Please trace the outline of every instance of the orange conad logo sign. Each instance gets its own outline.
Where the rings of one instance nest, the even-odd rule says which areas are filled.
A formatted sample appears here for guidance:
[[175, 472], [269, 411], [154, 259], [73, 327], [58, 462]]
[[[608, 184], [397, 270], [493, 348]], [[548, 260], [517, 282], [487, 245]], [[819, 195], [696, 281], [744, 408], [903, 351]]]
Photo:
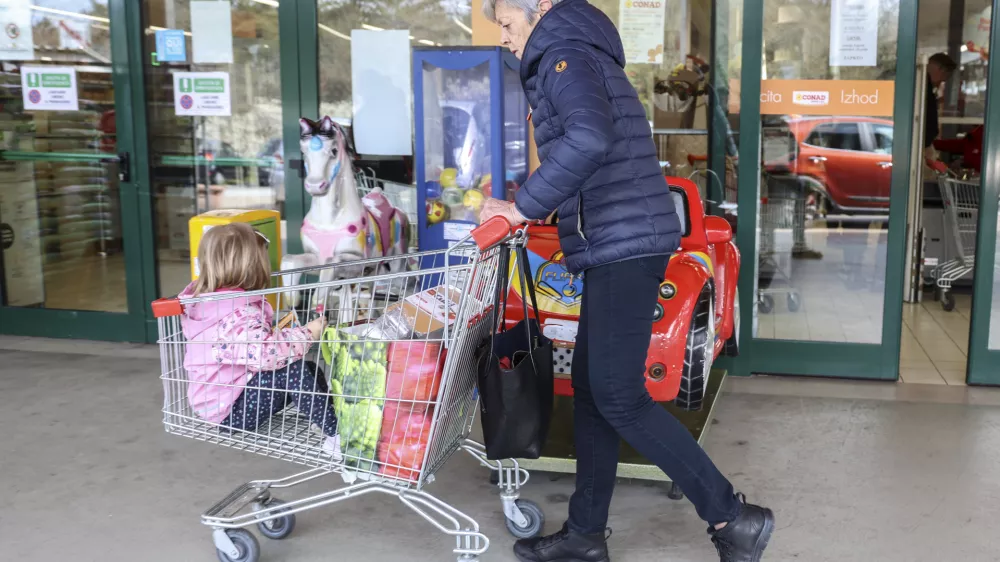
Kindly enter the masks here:
[[761, 85], [761, 114], [770, 115], [818, 115], [891, 117], [893, 113], [894, 97], [894, 81], [816, 80], [762, 80]]

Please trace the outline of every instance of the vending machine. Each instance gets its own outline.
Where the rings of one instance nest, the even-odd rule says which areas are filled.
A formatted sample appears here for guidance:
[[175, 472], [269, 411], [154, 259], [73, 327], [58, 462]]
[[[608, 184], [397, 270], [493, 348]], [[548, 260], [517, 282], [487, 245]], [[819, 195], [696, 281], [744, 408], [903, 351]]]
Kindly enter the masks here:
[[510, 199], [528, 175], [528, 105], [521, 86], [518, 61], [511, 53], [498, 47], [414, 48], [413, 55], [415, 121], [415, 179], [418, 195], [418, 244], [421, 251], [446, 248], [467, 236], [478, 223], [479, 212], [486, 198]]

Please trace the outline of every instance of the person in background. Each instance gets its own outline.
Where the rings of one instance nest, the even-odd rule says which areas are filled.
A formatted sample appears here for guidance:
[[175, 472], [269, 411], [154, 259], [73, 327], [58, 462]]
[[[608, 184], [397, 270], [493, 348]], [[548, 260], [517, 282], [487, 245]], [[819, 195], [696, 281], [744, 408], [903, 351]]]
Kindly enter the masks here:
[[957, 67], [957, 63], [944, 53], [936, 53], [930, 57], [927, 66], [927, 89], [925, 99], [924, 142], [925, 152], [924, 156], [926, 160], [932, 161], [937, 159], [934, 143], [940, 133], [938, 113], [939, 105], [936, 93], [940, 85], [948, 81]]
[[554, 535], [518, 541], [513, 552], [521, 562], [608, 562], [606, 529], [616, 476], [621, 438], [663, 470], [686, 494], [703, 520], [723, 562], [759, 562], [776, 523], [772, 510], [746, 503], [678, 419], [653, 401], [645, 386], [645, 361], [651, 337], [654, 310], [669, 258], [678, 248], [682, 237], [680, 221], [660, 166], [646, 112], [624, 71], [625, 53], [617, 28], [602, 11], [583, 0], [484, 0], [483, 14], [501, 27], [501, 42], [521, 61], [520, 76], [530, 105], [540, 165], [515, 194], [514, 202], [489, 199], [481, 212], [481, 221], [500, 215], [511, 224], [542, 220], [558, 209], [560, 243], [569, 273], [585, 275], [585, 287], [573, 361], [575, 455], [577, 460], [576, 489], [570, 501], [568, 522]]

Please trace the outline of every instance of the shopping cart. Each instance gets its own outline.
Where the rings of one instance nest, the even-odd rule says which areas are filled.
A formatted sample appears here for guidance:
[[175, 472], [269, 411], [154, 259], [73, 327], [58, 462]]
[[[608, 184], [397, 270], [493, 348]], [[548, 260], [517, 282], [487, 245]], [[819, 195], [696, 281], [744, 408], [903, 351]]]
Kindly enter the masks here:
[[[166, 432], [305, 466], [305, 470], [284, 478], [255, 480], [241, 485], [201, 515], [203, 523], [211, 528], [220, 561], [256, 562], [261, 554], [257, 538], [244, 527], [255, 525], [264, 537], [285, 539], [295, 527], [295, 515], [304, 511], [374, 492], [389, 494], [455, 540], [454, 552], [460, 561], [476, 560], [491, 544], [475, 519], [424, 491], [447, 460], [458, 450], [464, 450], [496, 474], [507, 530], [520, 539], [539, 535], [545, 518], [537, 503], [519, 499], [519, 492], [530, 476], [515, 460], [488, 461], [484, 446], [468, 439], [478, 403], [473, 355], [497, 321], [495, 299], [498, 281], [507, 282], [507, 271], [500, 271], [501, 253], [527, 241], [523, 231], [512, 232], [502, 220], [479, 227], [470, 237], [447, 250], [414, 254], [419, 270], [248, 292], [216, 293], [190, 299], [161, 299], [152, 304], [158, 323], [164, 396], [163, 419]], [[263, 388], [250, 380], [242, 384], [205, 383], [203, 377], [191, 381], [184, 361], [196, 345], [217, 352], [225, 343], [196, 336], [186, 340], [181, 323], [182, 315], [208, 303], [226, 313], [253, 304], [266, 309], [265, 300], [277, 310], [269, 334], [295, 321], [296, 312], [284, 305], [290, 292], [299, 292], [304, 302], [316, 304], [316, 313], [339, 319], [345, 311], [327, 310], [314, 297], [328, 294], [347, 284], [363, 287], [372, 298], [351, 301], [358, 318], [367, 320], [328, 328], [304, 356], [278, 361], [265, 350], [230, 352], [245, 359], [253, 372], [287, 364], [290, 372], [317, 374], [310, 386], [305, 375], [297, 390]], [[245, 393], [275, 413], [254, 428], [245, 413], [224, 418], [198, 397], [209, 385], [233, 399]], [[346, 483], [338, 488], [285, 503], [271, 493], [289, 488], [337, 473]], [[324, 431], [330, 417], [328, 405], [336, 413], [340, 450]], [[271, 363], [253, 365], [255, 357], [271, 357]], [[368, 260], [373, 271], [383, 271], [377, 260]], [[289, 344], [310, 345], [303, 336]]]
[[796, 214], [803, 207], [797, 198], [760, 197], [760, 215], [758, 269], [758, 309], [765, 314], [773, 311], [775, 306], [774, 295], [785, 295], [787, 309], [793, 313], [799, 310], [801, 303], [799, 292], [793, 285], [791, 279], [792, 258], [795, 245]]
[[945, 242], [946, 248], [953, 243], [956, 254], [954, 258], [948, 259], [938, 267], [936, 282], [940, 292], [940, 300], [945, 311], [952, 311], [955, 306], [955, 300], [951, 290], [953, 283], [973, 271], [975, 265], [976, 233], [978, 221], [980, 194], [980, 178], [960, 179], [950, 174], [940, 173], [939, 178], [939, 185], [945, 212], [945, 234], [953, 239]]

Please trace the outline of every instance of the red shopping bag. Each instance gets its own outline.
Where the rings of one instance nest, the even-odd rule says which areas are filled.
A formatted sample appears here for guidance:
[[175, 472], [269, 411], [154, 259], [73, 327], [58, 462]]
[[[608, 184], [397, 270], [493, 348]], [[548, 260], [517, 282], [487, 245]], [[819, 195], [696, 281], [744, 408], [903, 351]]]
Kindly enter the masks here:
[[388, 368], [386, 392], [387, 398], [405, 401], [428, 402], [435, 400], [440, 387], [445, 357], [445, 353], [440, 342], [410, 341], [400, 341], [389, 344], [388, 355]]
[[418, 478], [429, 441], [433, 412], [432, 407], [410, 403], [387, 402], [384, 411], [381, 437], [377, 447], [377, 455], [382, 467], [380, 472], [386, 476], [415, 482]]

